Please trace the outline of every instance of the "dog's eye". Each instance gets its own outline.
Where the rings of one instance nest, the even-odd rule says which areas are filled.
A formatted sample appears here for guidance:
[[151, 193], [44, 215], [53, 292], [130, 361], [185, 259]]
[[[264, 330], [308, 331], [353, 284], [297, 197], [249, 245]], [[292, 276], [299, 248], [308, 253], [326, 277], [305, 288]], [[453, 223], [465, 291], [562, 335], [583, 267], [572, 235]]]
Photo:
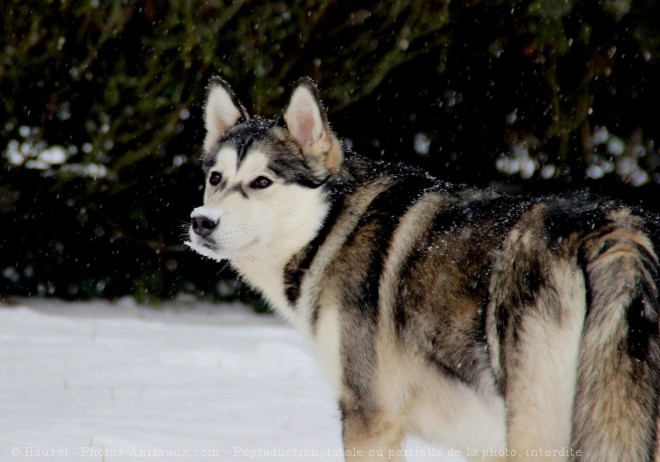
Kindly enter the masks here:
[[210, 174], [209, 181], [209, 183], [213, 186], [217, 186], [222, 180], [222, 174], [219, 172], [215, 171]]
[[264, 189], [268, 187], [272, 184], [272, 180], [268, 178], [263, 176], [259, 176], [250, 183], [250, 187], [254, 189]]

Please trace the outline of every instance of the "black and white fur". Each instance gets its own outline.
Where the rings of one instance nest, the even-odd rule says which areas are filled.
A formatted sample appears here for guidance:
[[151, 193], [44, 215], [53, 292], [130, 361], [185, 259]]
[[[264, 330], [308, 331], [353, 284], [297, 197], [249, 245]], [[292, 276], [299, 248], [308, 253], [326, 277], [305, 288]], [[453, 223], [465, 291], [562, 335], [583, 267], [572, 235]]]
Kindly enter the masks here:
[[204, 205], [193, 210], [189, 246], [204, 256], [228, 262], [312, 343], [336, 390], [342, 417], [345, 450], [360, 460], [404, 460], [398, 451], [405, 435], [412, 432], [475, 456], [501, 460], [537, 460], [540, 453], [545, 460], [616, 461], [660, 461], [658, 438], [658, 388], [660, 381], [658, 224], [657, 220], [620, 204], [582, 194], [563, 197], [521, 198], [444, 183], [417, 169], [375, 162], [344, 150], [329, 125], [313, 82], [303, 79], [294, 90], [282, 119], [251, 118], [224, 81], [213, 79], [205, 110], [206, 133], [203, 161], [206, 178]]

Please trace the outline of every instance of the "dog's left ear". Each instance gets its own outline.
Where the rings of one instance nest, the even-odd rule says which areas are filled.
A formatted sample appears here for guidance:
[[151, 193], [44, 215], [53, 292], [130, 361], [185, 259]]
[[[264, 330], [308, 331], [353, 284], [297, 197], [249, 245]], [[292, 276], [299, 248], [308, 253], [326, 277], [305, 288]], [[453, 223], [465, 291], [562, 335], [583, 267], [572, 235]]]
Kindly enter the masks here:
[[226, 132], [240, 121], [245, 121], [249, 120], [248, 113], [238, 100], [227, 82], [219, 77], [213, 77], [209, 83], [207, 100], [204, 111], [206, 134], [204, 141], [204, 151], [209, 152], [217, 142]]
[[328, 124], [326, 113], [320, 102], [317, 89], [313, 81], [308, 78], [304, 78], [299, 81], [292, 94], [288, 105], [283, 116], [289, 131], [293, 138], [300, 146], [304, 154], [317, 162], [321, 162], [329, 174], [336, 173], [343, 159], [343, 153], [340, 143]]

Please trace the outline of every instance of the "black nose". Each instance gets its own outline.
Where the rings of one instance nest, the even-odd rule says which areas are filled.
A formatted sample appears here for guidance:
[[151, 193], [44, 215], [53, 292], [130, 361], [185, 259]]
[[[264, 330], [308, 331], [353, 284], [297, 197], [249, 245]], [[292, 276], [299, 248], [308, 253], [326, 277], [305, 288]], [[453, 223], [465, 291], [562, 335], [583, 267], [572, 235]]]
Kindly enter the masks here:
[[194, 232], [198, 235], [203, 237], [207, 237], [217, 226], [219, 222], [203, 216], [192, 217], [192, 228]]

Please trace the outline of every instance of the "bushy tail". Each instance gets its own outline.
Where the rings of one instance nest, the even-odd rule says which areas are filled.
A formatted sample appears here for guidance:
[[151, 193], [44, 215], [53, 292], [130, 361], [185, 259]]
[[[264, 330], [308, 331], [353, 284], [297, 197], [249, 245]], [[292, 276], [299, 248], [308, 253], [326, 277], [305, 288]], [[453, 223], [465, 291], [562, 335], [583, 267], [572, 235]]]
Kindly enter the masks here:
[[572, 447], [580, 452], [573, 460], [584, 462], [660, 461], [658, 446], [658, 391], [660, 383], [660, 352], [658, 314], [659, 308], [660, 266], [651, 242], [635, 217], [621, 215], [613, 218], [610, 228], [587, 239], [582, 246], [581, 256], [588, 289], [588, 306], [581, 343], [573, 420]]

